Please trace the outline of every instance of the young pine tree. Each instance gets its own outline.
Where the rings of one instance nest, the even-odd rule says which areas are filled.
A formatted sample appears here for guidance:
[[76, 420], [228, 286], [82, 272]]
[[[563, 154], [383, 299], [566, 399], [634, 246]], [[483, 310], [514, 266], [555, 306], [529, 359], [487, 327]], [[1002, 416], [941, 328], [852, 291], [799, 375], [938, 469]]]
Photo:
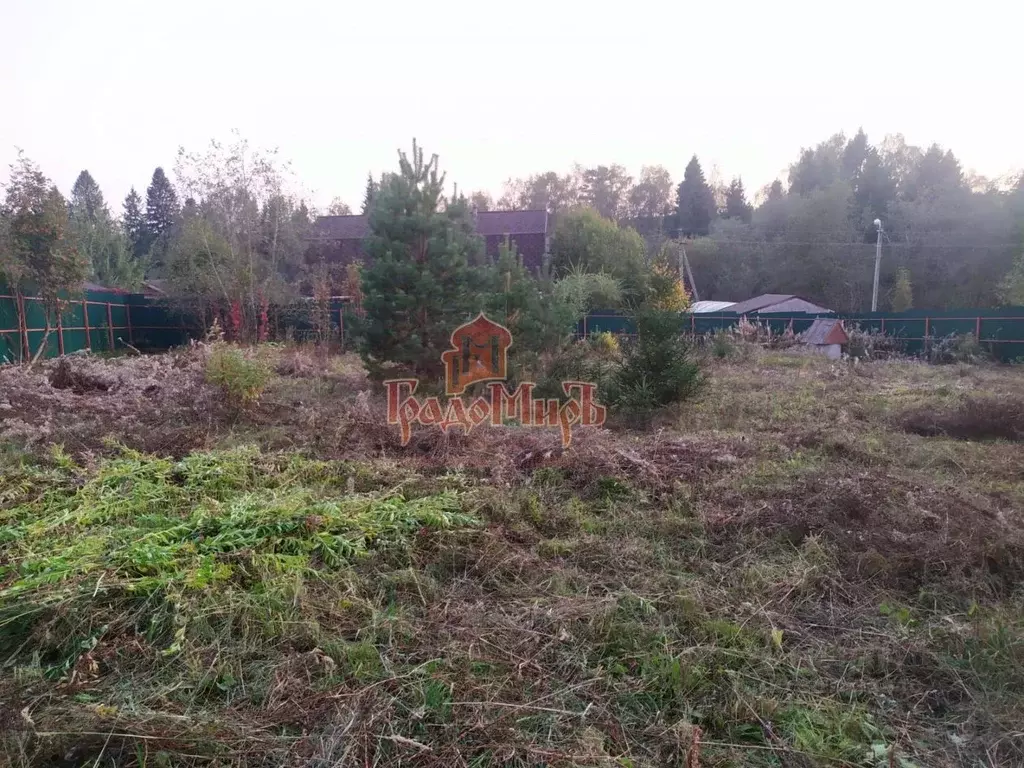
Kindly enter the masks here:
[[411, 157], [400, 151], [400, 172], [386, 176], [369, 216], [370, 235], [365, 242], [369, 265], [362, 274], [365, 315], [360, 353], [370, 372], [379, 376], [385, 364], [394, 364], [419, 377], [438, 380], [443, 376], [442, 352], [448, 348], [451, 331], [483, 308], [482, 301], [484, 272], [478, 268], [483, 262], [483, 242], [475, 234], [469, 208], [464, 198], [446, 201], [443, 195], [444, 175], [439, 173], [437, 155], [425, 162], [422, 149], [414, 143]]
[[897, 272], [897, 278], [890, 292], [890, 305], [892, 310], [898, 312], [903, 312], [913, 308], [913, 296], [912, 287], [909, 270], [905, 267], [900, 267]]
[[678, 312], [654, 309], [646, 309], [637, 313], [634, 319], [638, 336], [636, 341], [628, 347], [609, 391], [609, 401], [617, 409], [629, 416], [643, 421], [660, 407], [689, 399], [699, 392], [706, 382], [689, 344], [683, 334], [683, 318]]

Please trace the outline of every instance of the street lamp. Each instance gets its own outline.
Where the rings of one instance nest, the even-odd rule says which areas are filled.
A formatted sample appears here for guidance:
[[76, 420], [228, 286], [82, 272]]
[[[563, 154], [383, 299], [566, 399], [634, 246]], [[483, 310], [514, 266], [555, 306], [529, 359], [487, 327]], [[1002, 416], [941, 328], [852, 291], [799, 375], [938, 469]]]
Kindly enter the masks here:
[[880, 266], [882, 250], [881, 246], [883, 229], [882, 228], [882, 222], [879, 218], [875, 218], [873, 223], [877, 230], [876, 241], [876, 253], [871, 312], [877, 312], [879, 284]]

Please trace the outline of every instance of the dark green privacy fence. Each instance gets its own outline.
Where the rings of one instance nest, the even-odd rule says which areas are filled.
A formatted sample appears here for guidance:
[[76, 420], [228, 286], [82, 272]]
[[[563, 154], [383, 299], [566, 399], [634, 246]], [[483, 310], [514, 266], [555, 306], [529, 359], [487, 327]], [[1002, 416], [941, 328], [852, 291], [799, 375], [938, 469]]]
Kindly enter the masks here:
[[[145, 350], [159, 350], [182, 344], [202, 333], [208, 322], [175, 310], [165, 302], [132, 293], [92, 290], [62, 300], [60, 318], [50, 315], [48, 332], [46, 304], [39, 297], [18, 296], [0, 282], [0, 363], [31, 360], [46, 339], [46, 347], [41, 357], [52, 357], [85, 349], [97, 352], [109, 352], [131, 346]], [[849, 327], [855, 325], [900, 339], [909, 354], [922, 352], [928, 341], [956, 334], [973, 334], [996, 358], [1006, 362], [1024, 358], [1024, 306], [991, 309], [913, 310], [901, 313], [859, 313], [835, 315], [781, 314], [750, 314], [748, 320], [768, 325], [774, 332], [783, 333], [791, 326], [795, 334], [807, 329], [816, 317], [841, 317]], [[313, 301], [306, 299], [284, 307], [271, 308], [271, 337], [309, 339], [316, 337]], [[630, 317], [608, 310], [591, 314], [579, 323], [577, 335], [584, 336], [603, 331], [621, 334], [635, 333]], [[681, 315], [681, 329], [700, 336], [739, 323], [739, 316], [727, 313]], [[330, 338], [343, 338], [346, 303], [341, 297], [332, 297], [328, 312]]]
[[[924, 350], [928, 341], [946, 337], [952, 334], [971, 334], [999, 360], [1006, 362], [1024, 359], [1024, 306], [998, 308], [939, 310], [912, 310], [900, 313], [887, 312], [815, 315], [784, 313], [754, 313], [747, 316], [748, 321], [766, 325], [777, 333], [784, 333], [790, 326], [796, 334], [806, 330], [817, 317], [840, 317], [848, 328], [854, 326], [886, 334], [900, 340], [909, 354], [918, 354]], [[635, 332], [630, 318], [619, 313], [606, 311], [592, 313], [579, 324], [578, 335], [584, 336], [603, 331], [628, 334]], [[682, 320], [683, 329], [695, 335], [702, 335], [734, 326], [740, 321], [740, 316], [728, 313], [686, 314]]]
[[[0, 282], [0, 363], [17, 363], [33, 359], [45, 341], [45, 348], [39, 357], [52, 357], [84, 350], [107, 352], [126, 349], [127, 345], [142, 350], [161, 350], [186, 343], [201, 334], [212, 319], [212, 314], [205, 319], [175, 310], [167, 302], [137, 294], [114, 291], [91, 290], [61, 299], [60, 317], [56, 316], [38, 296], [18, 296]], [[292, 337], [300, 341], [318, 337], [314, 319], [315, 311], [310, 300], [301, 300], [285, 307], [272, 307], [270, 313], [272, 338]], [[323, 333], [332, 340], [344, 338], [344, 315], [347, 305], [339, 296], [330, 300], [327, 320], [330, 327]]]
[[0, 362], [20, 362], [34, 358], [44, 341], [46, 345], [41, 357], [52, 357], [85, 349], [106, 352], [122, 349], [127, 345], [142, 349], [165, 349], [185, 342], [196, 329], [183, 316], [140, 295], [110, 291], [89, 290], [61, 300], [59, 317], [52, 309], [48, 313], [46, 303], [37, 296], [19, 296], [5, 286], [0, 285]]

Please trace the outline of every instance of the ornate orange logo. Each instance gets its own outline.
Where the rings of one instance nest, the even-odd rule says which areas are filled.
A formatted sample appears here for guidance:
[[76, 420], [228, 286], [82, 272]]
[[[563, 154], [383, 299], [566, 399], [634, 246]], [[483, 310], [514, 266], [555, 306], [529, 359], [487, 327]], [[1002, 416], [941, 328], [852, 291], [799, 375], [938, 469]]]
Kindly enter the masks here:
[[512, 336], [508, 329], [480, 313], [475, 319], [456, 328], [449, 337], [453, 348], [444, 352], [441, 357], [446, 369], [446, 393], [450, 396], [461, 395], [470, 384], [483, 381], [504, 380], [507, 376], [507, 351], [512, 343]]
[[[475, 319], [456, 328], [450, 336], [452, 348], [441, 353], [441, 359], [445, 366], [447, 403], [436, 397], [420, 399], [415, 396], [419, 382], [412, 378], [386, 380], [388, 423], [399, 427], [403, 446], [411, 440], [413, 425], [436, 426], [445, 431], [453, 427], [461, 428], [468, 435], [474, 428], [486, 424], [497, 428], [513, 422], [522, 427], [551, 427], [559, 429], [563, 447], [570, 446], [573, 426], [603, 426], [607, 411], [596, 399], [596, 385], [590, 382], [564, 381], [561, 386], [567, 400], [533, 398], [534, 382], [520, 382], [514, 392], [509, 392], [504, 382], [507, 377], [507, 352], [512, 343], [512, 335], [506, 327], [492, 321], [481, 312]], [[478, 382], [489, 382], [486, 393], [468, 401], [461, 396], [468, 386]]]

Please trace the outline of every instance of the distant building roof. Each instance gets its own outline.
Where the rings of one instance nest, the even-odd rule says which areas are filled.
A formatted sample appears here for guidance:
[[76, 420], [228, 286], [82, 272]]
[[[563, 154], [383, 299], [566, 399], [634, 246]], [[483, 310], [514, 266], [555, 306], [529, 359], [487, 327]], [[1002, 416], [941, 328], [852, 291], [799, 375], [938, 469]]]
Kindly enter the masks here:
[[799, 340], [806, 344], [815, 345], [846, 344], [849, 339], [841, 320], [828, 318], [816, 318], [808, 329], [799, 335]]
[[[497, 211], [477, 212], [476, 217], [476, 229], [478, 234], [485, 237], [492, 236], [546, 233], [548, 228], [548, 213], [544, 210], [527, 210], [523, 211]], [[369, 234], [368, 216], [363, 215], [319, 216], [313, 226], [314, 238], [325, 240], [361, 240]]]
[[130, 292], [120, 288], [110, 287], [87, 281], [82, 284], [83, 290], [94, 292], [103, 292], [117, 294], [126, 294]]
[[790, 312], [806, 314], [829, 313], [833, 311], [815, 304], [793, 294], [764, 294], [728, 307], [725, 311], [732, 314], [747, 314], [757, 312]]
[[690, 306], [690, 312], [695, 314], [719, 312], [733, 307], [735, 303], [726, 301], [716, 301], [704, 300], [695, 302]]
[[167, 293], [167, 280], [156, 278], [148, 279], [143, 282], [143, 293], [146, 295], [161, 295]]
[[795, 297], [794, 295], [774, 294], [764, 294], [759, 296], [734, 304], [729, 308], [729, 311], [741, 314], [758, 311], [762, 309], [782, 302]]

